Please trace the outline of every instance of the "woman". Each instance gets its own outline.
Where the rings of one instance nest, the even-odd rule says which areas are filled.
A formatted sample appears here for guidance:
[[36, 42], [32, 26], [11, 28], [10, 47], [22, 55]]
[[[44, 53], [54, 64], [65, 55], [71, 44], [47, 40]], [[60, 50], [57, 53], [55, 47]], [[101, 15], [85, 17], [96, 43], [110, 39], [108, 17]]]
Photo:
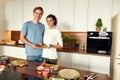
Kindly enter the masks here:
[[44, 57], [46, 63], [53, 64], [57, 64], [57, 50], [55, 49], [60, 48], [64, 47], [63, 46], [62, 37], [61, 36], [61, 32], [60, 31], [56, 29], [57, 22], [57, 18], [53, 15], [51, 14], [46, 17], [46, 21], [48, 26], [48, 29], [45, 30], [44, 37], [44, 42], [43, 40], [44, 44], [48, 45], [48, 48], [44, 48], [43, 50], [43, 54], [42, 57]]

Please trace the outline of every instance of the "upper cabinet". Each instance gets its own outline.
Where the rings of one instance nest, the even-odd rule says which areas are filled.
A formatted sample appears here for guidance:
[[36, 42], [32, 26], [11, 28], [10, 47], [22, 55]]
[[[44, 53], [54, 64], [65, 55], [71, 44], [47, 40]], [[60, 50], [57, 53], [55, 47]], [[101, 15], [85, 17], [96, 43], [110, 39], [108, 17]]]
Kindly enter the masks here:
[[5, 28], [6, 30], [10, 30], [13, 29], [13, 0], [6, 0], [5, 3]]
[[4, 0], [0, 0], [0, 30], [3, 30], [5, 25], [3, 24], [5, 23], [4, 20]]
[[60, 29], [60, 30], [65, 31], [74, 31], [74, 0], [59, 0], [59, 25], [58, 25]]
[[87, 22], [88, 18], [88, 0], [75, 0], [75, 11], [74, 24], [74, 30], [77, 31], [87, 31], [87, 24], [88, 20]]
[[[58, 7], [58, 0], [31, 0], [33, 1], [27, 0], [23, 0], [23, 21], [25, 22], [33, 19], [33, 9], [36, 7], [41, 6], [43, 8], [44, 12], [44, 13], [40, 21], [41, 23], [42, 21], [43, 25], [44, 23], [47, 28], [46, 19], [47, 15], [52, 14], [54, 14], [58, 19], [58, 10], [59, 12]], [[32, 6], [29, 6], [30, 5]]]
[[5, 24], [6, 28], [4, 29], [9, 30], [20, 30], [23, 22], [22, 23], [23, 19], [22, 21], [23, 17], [22, 12], [22, 0], [6, 0], [5, 3]]
[[5, 23], [6, 29], [11, 30], [21, 30], [21, 28], [24, 22], [28, 21], [33, 19], [33, 9], [38, 6], [39, 6], [43, 7], [44, 11], [44, 15], [43, 15], [41, 20], [40, 20], [47, 28], [46, 20], [46, 16], [49, 14], [53, 14], [57, 17], [58, 21], [58, 28], [62, 31], [79, 31], [83, 32], [90, 31], [95, 31], [95, 27], [96, 28], [95, 24], [98, 18], [101, 18], [103, 22], [103, 28], [106, 27], [108, 31], [111, 31], [111, 18], [114, 14], [118, 13], [118, 12], [120, 9], [118, 4], [119, 0], [113, 0], [113, 2], [112, 4], [112, 0], [6, 0], [5, 5]]
[[14, 5], [13, 10], [13, 29], [16, 30], [21, 30], [23, 23], [23, 13], [22, 15], [23, 11], [23, 4], [22, 0], [14, 0], [13, 5]]
[[110, 31], [111, 31], [111, 24], [112, 10], [112, 0], [89, 0], [89, 4], [88, 17], [88, 31], [95, 31], [95, 26], [96, 28], [95, 24], [98, 18], [101, 18], [103, 22], [103, 27], [107, 27], [107, 30]]

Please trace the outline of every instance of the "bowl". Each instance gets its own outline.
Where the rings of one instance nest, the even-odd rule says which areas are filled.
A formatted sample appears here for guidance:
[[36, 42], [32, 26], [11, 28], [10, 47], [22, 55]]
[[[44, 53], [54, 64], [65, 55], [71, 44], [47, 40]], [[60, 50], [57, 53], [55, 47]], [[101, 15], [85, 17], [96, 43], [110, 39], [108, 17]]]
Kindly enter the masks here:
[[44, 68], [45, 67], [39, 66], [37, 68], [37, 73], [40, 74], [41, 74]]

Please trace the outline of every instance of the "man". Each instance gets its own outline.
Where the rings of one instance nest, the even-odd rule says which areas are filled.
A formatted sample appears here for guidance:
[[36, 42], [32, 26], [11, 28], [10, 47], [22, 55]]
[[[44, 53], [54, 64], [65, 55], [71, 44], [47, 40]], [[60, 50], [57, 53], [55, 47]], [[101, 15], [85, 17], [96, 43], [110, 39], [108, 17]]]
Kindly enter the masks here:
[[[20, 36], [20, 40], [25, 43], [25, 47], [27, 58], [27, 60], [36, 61], [43, 62], [42, 53], [42, 49], [38, 49], [35, 45], [36, 44], [42, 44], [43, 42], [43, 36], [45, 28], [43, 24], [40, 22], [39, 21], [41, 18], [44, 12], [42, 8], [43, 7], [36, 7], [35, 9], [34, 7], [33, 13], [33, 17], [34, 17], [32, 21], [28, 21], [24, 23], [22, 28]], [[28, 77], [28, 80], [40, 80], [35, 78], [29, 77]]]

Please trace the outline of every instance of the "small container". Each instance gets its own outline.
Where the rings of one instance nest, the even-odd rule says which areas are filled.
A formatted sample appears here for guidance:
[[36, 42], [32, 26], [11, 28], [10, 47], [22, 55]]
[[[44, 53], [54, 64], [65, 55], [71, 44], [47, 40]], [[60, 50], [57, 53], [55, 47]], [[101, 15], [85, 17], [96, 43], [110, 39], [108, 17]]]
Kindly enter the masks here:
[[43, 70], [43, 75], [42, 73], [43, 77], [48, 77], [50, 72], [48, 71], [50, 70], [45, 70], [47, 69]]
[[41, 74], [44, 68], [45, 67], [39, 66], [37, 68], [37, 73], [40, 74]]

